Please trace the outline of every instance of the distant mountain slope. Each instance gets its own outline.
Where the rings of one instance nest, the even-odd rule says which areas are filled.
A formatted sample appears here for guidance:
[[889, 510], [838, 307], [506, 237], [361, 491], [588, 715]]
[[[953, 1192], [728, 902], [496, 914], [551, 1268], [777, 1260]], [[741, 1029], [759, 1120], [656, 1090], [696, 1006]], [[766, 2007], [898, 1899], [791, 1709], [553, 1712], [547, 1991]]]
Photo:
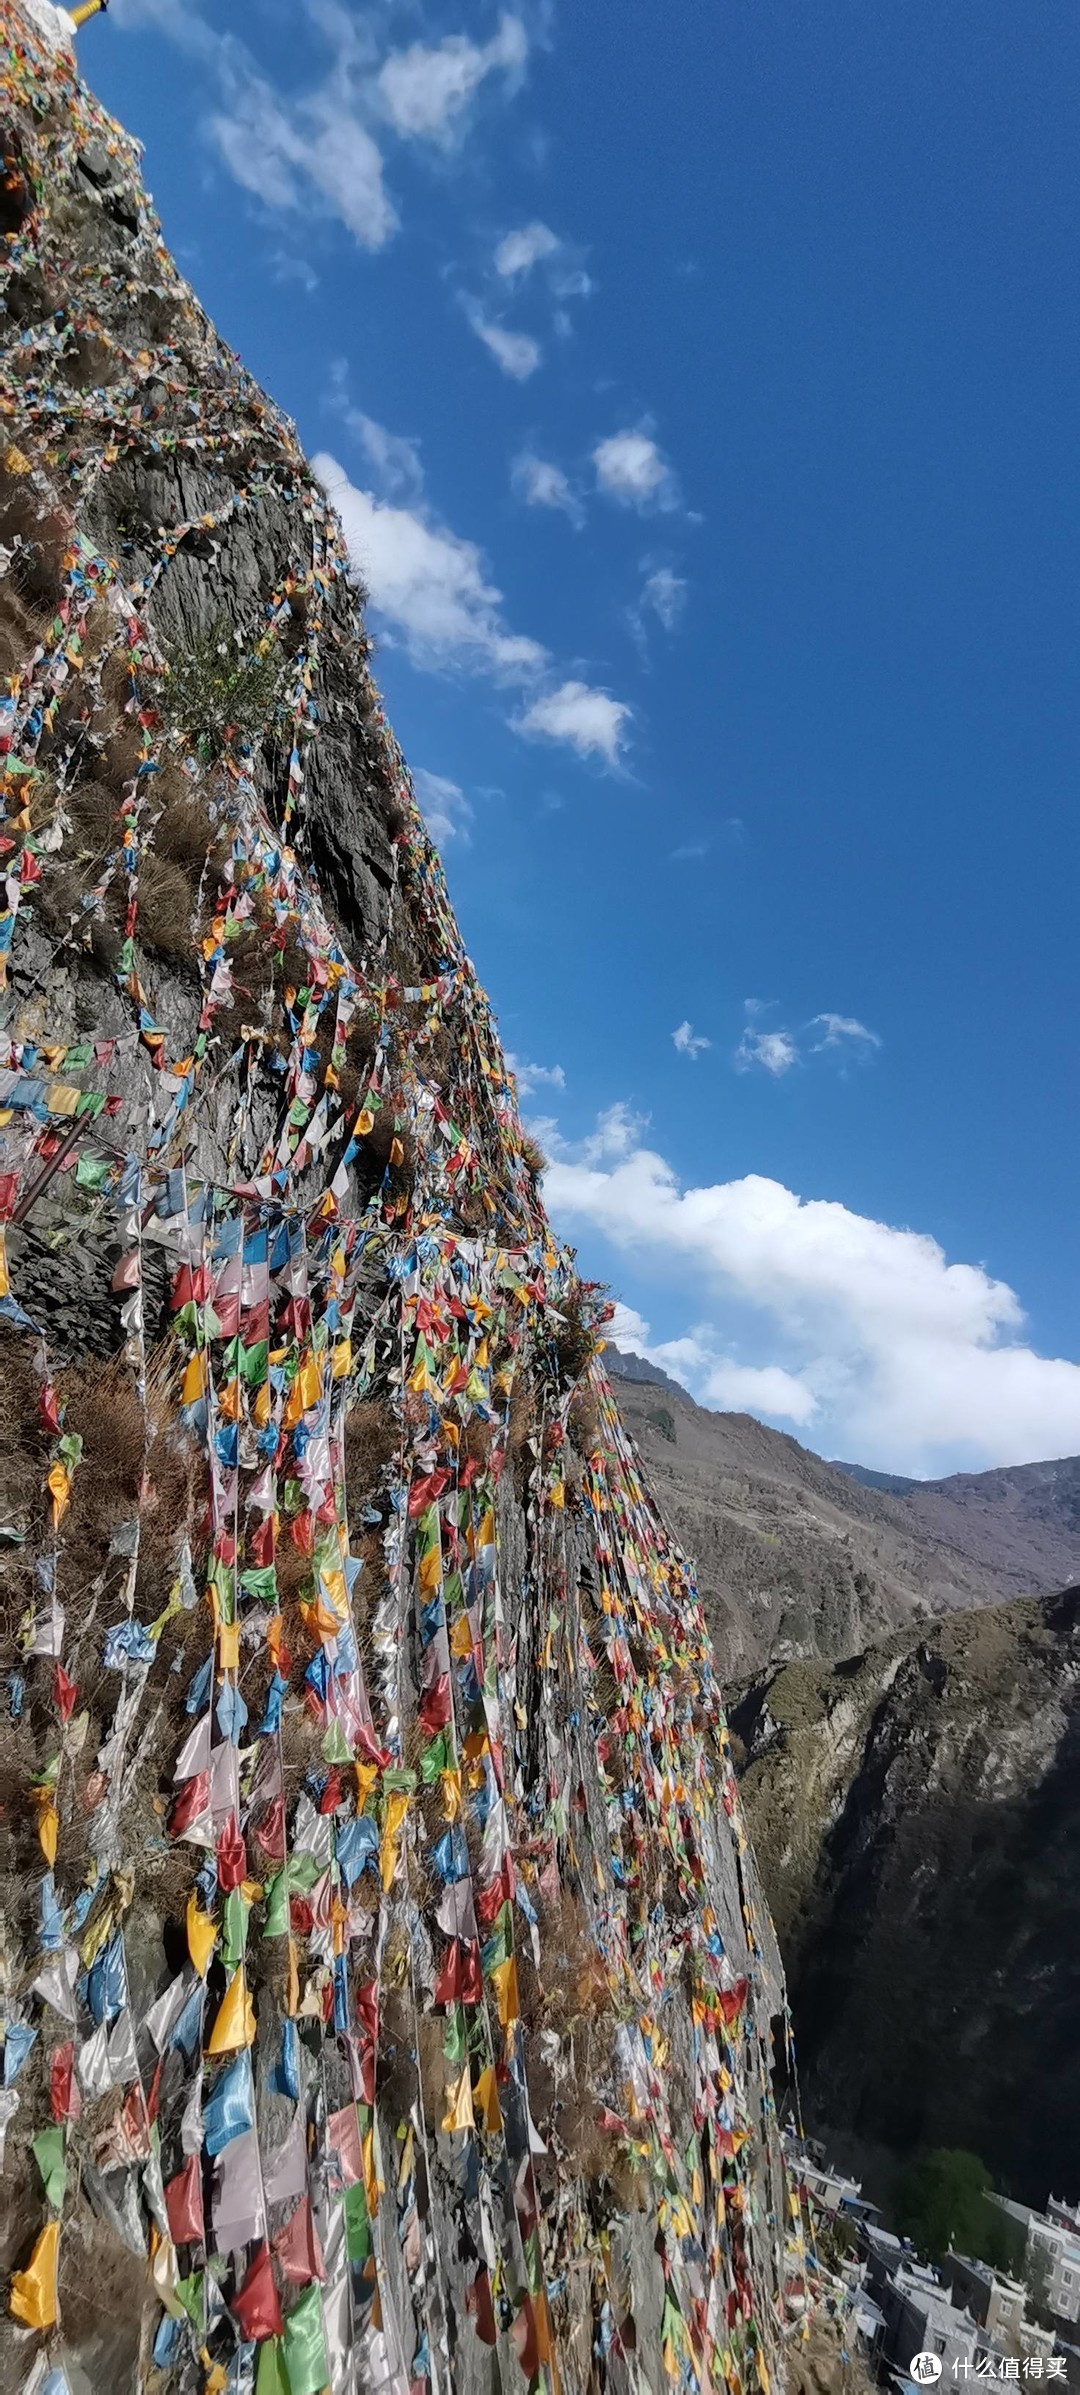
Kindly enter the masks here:
[[1080, 1989], [1080, 1589], [1060, 1597], [979, 1608], [903, 1633], [853, 1660], [793, 1663], [763, 1674], [731, 1712], [744, 1805], [780, 1939], [791, 1990], [806, 2118], [882, 2191], [892, 2162], [921, 2144], [973, 2148], [1014, 2195], [1040, 2201], [1048, 2187], [1075, 2183], [1080, 2137], [1080, 2075], [1075, 2032]]
[[1062, 1589], [1080, 1578], [1080, 1458], [905, 1485], [897, 1495], [871, 1486], [751, 1417], [702, 1409], [657, 1367], [609, 1348], [620, 1409], [646, 1460], [653, 1486], [687, 1551], [694, 1557], [724, 1676], [730, 1685], [772, 1659], [856, 1654], [873, 1641], [946, 1611]]

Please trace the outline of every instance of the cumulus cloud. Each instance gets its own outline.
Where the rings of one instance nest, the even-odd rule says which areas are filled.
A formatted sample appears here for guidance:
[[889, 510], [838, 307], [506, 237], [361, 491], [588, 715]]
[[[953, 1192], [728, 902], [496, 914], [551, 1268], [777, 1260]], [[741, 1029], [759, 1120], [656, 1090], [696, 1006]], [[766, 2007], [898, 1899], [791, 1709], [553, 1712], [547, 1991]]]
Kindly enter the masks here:
[[536, 700], [516, 721], [516, 727], [523, 735], [565, 742], [583, 757], [596, 756], [613, 768], [619, 761], [632, 713], [628, 705], [573, 678]]
[[539, 343], [530, 335], [510, 329], [489, 319], [477, 301], [465, 301], [465, 312], [472, 328], [504, 373], [518, 381], [528, 380], [542, 362], [542, 353]]
[[503, 74], [512, 85], [519, 81], [528, 57], [528, 38], [519, 18], [504, 14], [492, 41], [479, 46], [463, 35], [451, 35], [434, 47], [419, 41], [385, 59], [375, 80], [379, 109], [398, 135], [448, 146], [459, 135], [463, 117], [480, 86], [491, 74]]
[[340, 515], [352, 559], [379, 612], [419, 666], [480, 671], [509, 682], [530, 680], [547, 664], [547, 653], [537, 642], [512, 632], [504, 621], [501, 592], [489, 581], [481, 552], [472, 542], [462, 539], [421, 512], [383, 502], [353, 484], [340, 464], [325, 452], [313, 459], [314, 470]]
[[695, 1061], [700, 1053], [708, 1049], [711, 1044], [708, 1038], [702, 1035], [695, 1035], [690, 1021], [683, 1021], [671, 1035], [674, 1047], [678, 1053], [687, 1056], [691, 1061]]
[[456, 838], [468, 844], [472, 807], [461, 787], [451, 780], [422, 768], [414, 768], [412, 774], [413, 786], [432, 838], [442, 846]]
[[790, 1033], [785, 1030], [771, 1030], [760, 1028], [751, 1021], [745, 1027], [734, 1057], [736, 1069], [742, 1073], [759, 1067], [775, 1078], [781, 1077], [798, 1062], [798, 1048]]
[[538, 1088], [545, 1087], [561, 1090], [565, 1089], [565, 1072], [561, 1064], [547, 1067], [521, 1059], [507, 1050], [506, 1062], [515, 1078], [519, 1099], [523, 1101], [535, 1094]]
[[526, 504], [561, 511], [579, 528], [583, 520], [583, 510], [566, 474], [560, 467], [529, 452], [523, 452], [514, 462], [511, 476], [513, 487]]
[[545, 1181], [548, 1204], [561, 1227], [589, 1227], [643, 1265], [684, 1271], [700, 1308], [702, 1289], [760, 1318], [759, 1359], [732, 1358], [715, 1326], [697, 1324], [687, 1338], [648, 1351], [712, 1404], [741, 1404], [812, 1432], [814, 1445], [919, 1473], [1061, 1455], [1080, 1449], [1080, 1364], [1038, 1354], [1023, 1338], [1024, 1314], [1014, 1290], [978, 1265], [950, 1261], [930, 1235], [860, 1216], [837, 1201], [803, 1198], [776, 1181], [759, 1176], [685, 1189], [666, 1160], [634, 1139], [601, 1146], [553, 1161]]
[[496, 272], [506, 280], [526, 277], [537, 262], [552, 256], [561, 248], [558, 237], [543, 223], [535, 221], [522, 228], [511, 231], [501, 240], [495, 252], [494, 261]]
[[598, 489], [620, 504], [644, 512], [658, 509], [669, 510], [678, 504], [678, 488], [671, 469], [647, 428], [623, 429], [599, 442], [592, 453]]

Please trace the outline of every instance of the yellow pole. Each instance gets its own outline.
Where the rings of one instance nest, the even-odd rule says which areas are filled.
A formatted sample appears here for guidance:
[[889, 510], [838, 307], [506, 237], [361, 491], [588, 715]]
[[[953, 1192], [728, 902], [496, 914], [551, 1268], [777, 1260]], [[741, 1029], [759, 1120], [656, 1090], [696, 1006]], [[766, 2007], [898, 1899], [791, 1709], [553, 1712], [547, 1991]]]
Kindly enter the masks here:
[[75, 29], [79, 29], [84, 23], [107, 7], [109, 0], [81, 0], [81, 4], [69, 12]]

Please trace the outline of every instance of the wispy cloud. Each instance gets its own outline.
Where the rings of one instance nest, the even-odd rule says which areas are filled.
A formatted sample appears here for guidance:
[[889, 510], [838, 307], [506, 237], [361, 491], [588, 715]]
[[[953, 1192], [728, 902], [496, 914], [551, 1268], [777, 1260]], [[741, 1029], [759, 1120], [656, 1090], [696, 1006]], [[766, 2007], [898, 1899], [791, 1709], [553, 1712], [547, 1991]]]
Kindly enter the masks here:
[[571, 678], [535, 701], [516, 721], [516, 728], [527, 737], [538, 737], [567, 743], [583, 758], [598, 757], [611, 768], [619, 763], [631, 719], [631, 708], [608, 694]]
[[423, 473], [418, 440], [392, 433], [352, 402], [349, 395], [346, 366], [344, 360], [335, 360], [331, 367], [327, 403], [346, 425], [365, 457], [381, 494], [387, 497], [418, 498], [423, 486]]
[[[383, 145], [388, 138], [450, 151], [464, 140], [481, 87], [492, 80], [506, 97], [519, 89], [528, 63], [529, 38], [521, 17], [504, 13], [490, 42], [478, 45], [462, 34], [386, 52], [371, 16], [352, 14], [336, 0], [302, 0], [296, 38], [299, 72], [286, 90], [275, 85], [236, 35], [221, 32], [185, 0], [115, 0], [115, 22], [122, 31], [151, 23], [197, 64], [208, 104], [200, 129], [231, 177], [269, 212], [283, 217], [336, 219], [368, 251], [382, 249], [400, 225], [398, 204], [387, 188]], [[307, 51], [314, 44], [329, 56], [322, 79], [309, 82], [303, 71]]]
[[561, 246], [558, 238], [551, 229], [541, 222], [534, 221], [524, 227], [507, 233], [496, 247], [494, 263], [497, 274], [507, 280], [524, 279], [539, 261], [554, 256]]
[[814, 1043], [815, 1052], [827, 1049], [881, 1048], [881, 1037], [856, 1019], [835, 1013], [825, 1012], [813, 1017], [809, 1028], [822, 1027], [824, 1036]]
[[748, 999], [745, 1003], [746, 1022], [734, 1058], [736, 1070], [745, 1072], [760, 1068], [774, 1078], [780, 1078], [799, 1062], [799, 1053], [796, 1041], [787, 1029], [766, 1028], [760, 1021], [761, 1016], [771, 1010], [763, 1001]]
[[461, 787], [449, 779], [422, 768], [413, 768], [412, 778], [417, 798], [432, 837], [441, 846], [458, 839], [467, 846], [473, 809]]
[[657, 617], [664, 629], [670, 632], [676, 628], [684, 612], [688, 586], [686, 580], [667, 566], [658, 566], [646, 575], [638, 605], [639, 617], [648, 611]]
[[562, 1091], [565, 1087], [565, 1073], [562, 1065], [546, 1066], [523, 1060], [507, 1050], [506, 1061], [515, 1078], [519, 1099], [524, 1101], [536, 1093], [538, 1088], [545, 1087]]
[[526, 450], [515, 459], [511, 473], [512, 487], [527, 505], [564, 512], [575, 527], [580, 527], [585, 517], [582, 506], [565, 472], [557, 465]]
[[[352, 563], [390, 637], [404, 648], [413, 664], [423, 670], [482, 674], [495, 682], [535, 692], [511, 725], [521, 736], [561, 742], [582, 758], [617, 766], [630, 721], [630, 707], [580, 680], [555, 682], [551, 655], [542, 644], [512, 630], [506, 620], [502, 593], [491, 580], [481, 549], [444, 526], [420, 498], [410, 508], [357, 486], [332, 453], [316, 455], [312, 467], [340, 516]], [[401, 443], [365, 417], [358, 435], [392, 473], [405, 473], [412, 444]]]
[[513, 90], [519, 84], [528, 57], [528, 37], [520, 18], [504, 14], [492, 40], [479, 46], [463, 35], [451, 35], [433, 47], [420, 41], [388, 56], [374, 80], [378, 106], [386, 120], [401, 137], [430, 141], [446, 148], [459, 139], [471, 101], [489, 76], [502, 75]]
[[518, 381], [528, 380], [541, 364], [543, 354], [539, 343], [533, 336], [507, 327], [488, 318], [479, 302], [469, 299], [464, 302], [466, 316], [473, 330], [495, 360], [504, 374]]
[[685, 1056], [692, 1062], [696, 1062], [699, 1054], [709, 1049], [711, 1042], [706, 1036], [694, 1034], [690, 1021], [686, 1020], [678, 1026], [671, 1036], [676, 1052]]

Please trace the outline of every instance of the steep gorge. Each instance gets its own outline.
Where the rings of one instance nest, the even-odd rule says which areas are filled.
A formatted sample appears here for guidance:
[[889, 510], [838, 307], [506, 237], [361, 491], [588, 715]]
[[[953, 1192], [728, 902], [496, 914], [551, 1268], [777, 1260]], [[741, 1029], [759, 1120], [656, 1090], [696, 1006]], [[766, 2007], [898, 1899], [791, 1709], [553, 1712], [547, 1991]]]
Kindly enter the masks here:
[[1074, 2038], [1080, 1990], [1080, 1899], [1074, 1866], [1080, 1827], [1080, 1591], [956, 1613], [838, 1662], [791, 1661], [761, 1675], [732, 1708], [743, 1797], [789, 1974], [807, 2119], [886, 2196], [896, 2163], [922, 2146], [962, 2146], [980, 2153], [1007, 2193], [1042, 2204], [1049, 2188], [1074, 2187], [1080, 2125], [1080, 2080]]
[[771, 2100], [771, 2024], [784, 2002], [774, 1942], [742, 1823], [709, 1638], [688, 1570], [651, 1500], [597, 1358], [603, 1311], [547, 1225], [512, 1081], [372, 679], [362, 608], [333, 517], [288, 425], [214, 333], [165, 249], [131, 143], [80, 84], [56, 12], [4, 5], [0, 508], [5, 1038], [0, 1080], [0, 1335], [4, 1376], [0, 1914], [3, 2380], [37, 2389], [318, 2390], [768, 2388], [789, 2326], [784, 2287], [798, 2265]]

